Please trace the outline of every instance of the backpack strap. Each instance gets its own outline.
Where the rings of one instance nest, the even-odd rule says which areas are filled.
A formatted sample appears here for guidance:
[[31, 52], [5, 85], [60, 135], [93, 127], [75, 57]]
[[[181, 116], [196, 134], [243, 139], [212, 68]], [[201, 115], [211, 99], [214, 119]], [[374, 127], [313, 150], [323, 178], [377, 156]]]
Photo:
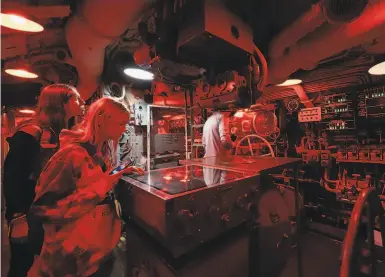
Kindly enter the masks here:
[[35, 124], [27, 124], [29, 125], [25, 125], [19, 128], [17, 131], [21, 131], [29, 134], [35, 138], [36, 140], [36, 141], [40, 142], [41, 137], [43, 132], [42, 128], [39, 125]]

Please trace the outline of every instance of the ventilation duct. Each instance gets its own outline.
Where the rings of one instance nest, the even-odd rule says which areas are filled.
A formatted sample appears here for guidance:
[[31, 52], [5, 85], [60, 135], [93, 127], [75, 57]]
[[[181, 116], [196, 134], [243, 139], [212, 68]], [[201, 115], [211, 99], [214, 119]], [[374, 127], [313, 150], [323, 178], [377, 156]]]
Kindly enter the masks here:
[[138, 21], [141, 15], [148, 6], [149, 2], [155, 2], [149, 0], [145, 1], [141, 0], [119, 0], [115, 1], [101, 0], [85, 0], [74, 15], [70, 19], [67, 24], [65, 29], [67, 42], [71, 52], [74, 64], [78, 70], [79, 82], [77, 88], [82, 97], [86, 100], [97, 90], [104, 67], [105, 48], [121, 35], [127, 28]]
[[306, 108], [310, 108], [314, 107], [313, 103], [311, 101], [308, 97], [308, 96], [303, 87], [304, 86], [299, 85], [295, 85], [291, 87], [296, 93], [301, 102]]
[[381, 0], [326, 0], [316, 5], [302, 17], [287, 28], [273, 40], [269, 50], [269, 55], [271, 59], [269, 70], [269, 83], [274, 84], [280, 83], [287, 79], [287, 76], [301, 68], [304, 69], [313, 67], [320, 61], [326, 58], [337, 54], [343, 51], [370, 41], [375, 38], [382, 36], [385, 28], [385, 1]]
[[364, 10], [368, 4], [368, 0], [323, 0], [323, 11], [328, 22], [337, 24], [340, 23], [345, 23], [350, 22], [357, 18]]
[[313, 31], [327, 21], [323, 13], [322, 3], [317, 3], [319, 4], [312, 5], [311, 9], [304, 14], [293, 23], [287, 27], [273, 39], [270, 45], [269, 50], [269, 57], [272, 59], [278, 58], [284, 55], [284, 53], [290, 51], [290, 47], [296, 43], [302, 38]]

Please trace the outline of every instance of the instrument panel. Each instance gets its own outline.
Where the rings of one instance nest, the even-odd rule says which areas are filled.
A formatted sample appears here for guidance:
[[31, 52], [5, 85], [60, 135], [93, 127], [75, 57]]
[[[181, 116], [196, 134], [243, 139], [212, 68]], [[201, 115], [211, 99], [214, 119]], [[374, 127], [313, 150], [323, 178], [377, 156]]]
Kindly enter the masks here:
[[[322, 92], [310, 99], [316, 108], [322, 112], [320, 120], [306, 120], [302, 120], [302, 112], [308, 109], [298, 111], [298, 122], [293, 119], [291, 127], [285, 129], [290, 140], [289, 148], [294, 150], [289, 154], [301, 156], [304, 163], [299, 177], [304, 187], [305, 202], [310, 216], [314, 222], [321, 222], [342, 228], [346, 228], [355, 202], [361, 190], [370, 187], [375, 187], [385, 208], [385, 128], [385, 86], [357, 90], [349, 89], [338, 92]], [[290, 178], [287, 170], [283, 171], [280, 177], [280, 182], [284, 183]], [[284, 111], [281, 116], [287, 116]], [[291, 101], [286, 99], [286, 103]]]
[[230, 118], [229, 125], [230, 132], [231, 134], [241, 138], [247, 135], [257, 134], [263, 137], [269, 136], [279, 130], [277, 124], [277, 118], [274, 110], [256, 110], [256, 111], [245, 109], [247, 110], [240, 110], [235, 113], [233, 117]]

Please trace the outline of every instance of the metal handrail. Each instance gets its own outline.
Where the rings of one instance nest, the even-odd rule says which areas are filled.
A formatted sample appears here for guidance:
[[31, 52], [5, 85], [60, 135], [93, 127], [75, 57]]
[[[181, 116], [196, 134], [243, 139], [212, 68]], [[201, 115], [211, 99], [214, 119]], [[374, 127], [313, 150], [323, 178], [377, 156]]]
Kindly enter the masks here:
[[[340, 277], [350, 277], [355, 276], [352, 268], [356, 260], [354, 255], [360, 255], [355, 246], [357, 239], [359, 229], [361, 220], [364, 214], [365, 208], [366, 206], [366, 211], [368, 218], [368, 229], [368, 241], [370, 250], [374, 249], [373, 227], [372, 222], [375, 216], [379, 216], [382, 241], [385, 242], [385, 212], [382, 206], [378, 193], [375, 188], [371, 187], [362, 190], [354, 206], [342, 250], [342, 262], [340, 272]], [[372, 266], [372, 274], [375, 274], [375, 266]]]

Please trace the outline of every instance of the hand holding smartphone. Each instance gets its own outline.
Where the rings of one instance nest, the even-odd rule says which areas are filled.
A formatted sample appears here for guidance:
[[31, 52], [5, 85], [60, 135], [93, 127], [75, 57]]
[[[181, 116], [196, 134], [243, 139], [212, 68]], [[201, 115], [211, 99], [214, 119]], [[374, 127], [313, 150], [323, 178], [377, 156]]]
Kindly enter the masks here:
[[122, 175], [126, 173], [126, 174], [135, 173], [142, 175], [144, 174], [144, 170], [138, 167], [132, 166], [128, 165], [130, 164], [124, 164], [126, 165], [121, 164], [110, 172], [110, 175], [112, 175], [120, 173], [119, 175]]

